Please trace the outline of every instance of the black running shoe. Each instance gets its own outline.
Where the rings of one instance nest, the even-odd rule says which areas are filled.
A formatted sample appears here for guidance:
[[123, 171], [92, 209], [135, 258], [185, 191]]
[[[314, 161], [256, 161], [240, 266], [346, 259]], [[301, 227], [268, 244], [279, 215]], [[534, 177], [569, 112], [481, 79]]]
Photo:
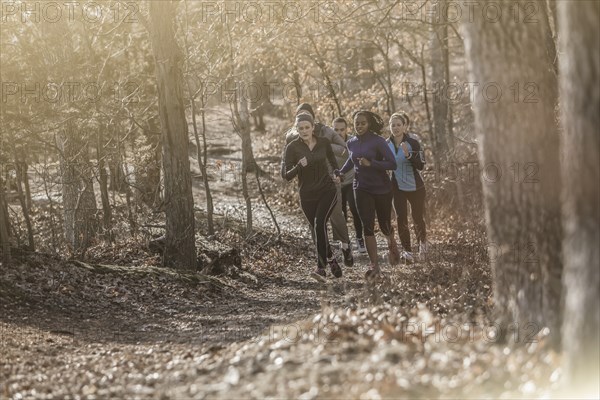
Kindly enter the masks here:
[[344, 265], [347, 267], [352, 267], [354, 263], [353, 255], [352, 254], [352, 250], [350, 246], [349, 245], [347, 249], [342, 249], [343, 256], [344, 260]]
[[331, 271], [334, 276], [334, 277], [339, 278], [342, 276], [342, 270], [337, 261], [336, 258], [334, 258], [328, 261]]

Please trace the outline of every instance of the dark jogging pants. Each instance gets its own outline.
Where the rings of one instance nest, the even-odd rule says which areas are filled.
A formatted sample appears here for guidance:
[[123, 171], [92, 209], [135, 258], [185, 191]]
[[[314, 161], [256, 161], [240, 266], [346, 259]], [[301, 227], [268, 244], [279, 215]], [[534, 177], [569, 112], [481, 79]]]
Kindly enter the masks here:
[[408, 224], [408, 210], [407, 203], [409, 202], [411, 206], [411, 212], [413, 221], [415, 225], [415, 231], [418, 242], [424, 242], [426, 238], [426, 228], [424, 216], [425, 208], [425, 198], [426, 192], [424, 186], [415, 191], [405, 191], [399, 190], [396, 183], [392, 182], [393, 189], [394, 207], [396, 212], [399, 236], [402, 246], [405, 251], [411, 251], [411, 243], [410, 232]]
[[362, 224], [356, 205], [352, 184], [347, 184], [349, 185], [342, 186], [341, 193], [342, 191], [342, 208], [345, 219], [347, 220], [348, 216], [347, 209], [348, 204], [353, 217], [353, 222], [357, 238], [359, 239], [363, 237], [363, 228]]
[[374, 194], [361, 190], [355, 190], [354, 192], [357, 207], [363, 227], [364, 236], [374, 236], [374, 227], [375, 215], [377, 218], [380, 229], [384, 235], [388, 236], [394, 233], [391, 224], [392, 192], [384, 194]]
[[327, 264], [328, 236], [327, 231], [327, 222], [337, 201], [337, 194], [335, 189], [324, 192], [317, 200], [310, 200], [300, 199], [302, 209], [312, 229], [316, 243], [318, 259], [318, 264], [319, 268], [325, 268]]

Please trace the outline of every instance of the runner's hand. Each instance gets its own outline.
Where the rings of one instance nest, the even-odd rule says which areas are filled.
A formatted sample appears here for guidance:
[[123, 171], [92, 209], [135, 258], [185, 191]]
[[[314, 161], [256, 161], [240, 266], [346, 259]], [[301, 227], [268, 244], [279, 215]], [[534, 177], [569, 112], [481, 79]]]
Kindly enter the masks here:
[[302, 167], [306, 167], [307, 165], [307, 161], [306, 157], [303, 157], [303, 158], [299, 160], [298, 164], [302, 166]]
[[407, 143], [406, 142], [402, 142], [400, 145], [404, 153], [405, 157], [407, 157], [409, 156], [409, 152]]

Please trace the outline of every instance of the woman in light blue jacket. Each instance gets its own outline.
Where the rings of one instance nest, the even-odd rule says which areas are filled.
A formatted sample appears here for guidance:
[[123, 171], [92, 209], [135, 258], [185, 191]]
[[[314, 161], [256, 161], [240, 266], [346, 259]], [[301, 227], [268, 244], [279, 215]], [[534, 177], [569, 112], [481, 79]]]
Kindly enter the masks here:
[[419, 244], [419, 253], [422, 258], [427, 249], [426, 238], [426, 227], [424, 218], [426, 193], [424, 182], [419, 172], [424, 168], [425, 162], [420, 142], [407, 134], [410, 121], [406, 113], [400, 112], [393, 114], [390, 118], [389, 125], [392, 133], [387, 143], [394, 154], [397, 166], [392, 175], [392, 183], [393, 201], [397, 219], [399, 237], [404, 250], [400, 257], [409, 263], [414, 262], [408, 225], [408, 210], [407, 203], [410, 203], [412, 216], [415, 227], [416, 238]]

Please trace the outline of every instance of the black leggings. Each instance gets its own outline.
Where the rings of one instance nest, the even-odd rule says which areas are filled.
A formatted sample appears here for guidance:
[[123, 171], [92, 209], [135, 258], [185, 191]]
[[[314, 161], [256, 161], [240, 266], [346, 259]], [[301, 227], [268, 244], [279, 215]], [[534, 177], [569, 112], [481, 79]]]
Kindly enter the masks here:
[[336, 203], [337, 199], [337, 194], [335, 189], [324, 192], [318, 199], [306, 201], [301, 197], [300, 201], [302, 209], [312, 229], [316, 243], [319, 268], [324, 268], [327, 264], [328, 237], [327, 230], [327, 222]]
[[393, 234], [391, 223], [392, 192], [384, 194], [374, 194], [361, 190], [355, 190], [355, 200], [359, 215], [363, 226], [364, 236], [374, 236], [374, 225], [375, 215], [377, 215], [379, 226], [383, 234], [387, 236]]
[[362, 224], [356, 205], [352, 184], [345, 185], [347, 186], [342, 186], [341, 190], [342, 194], [342, 208], [345, 219], [347, 220], [348, 217], [346, 204], [348, 204], [353, 217], [353, 222], [357, 238], [359, 239], [363, 237], [363, 228]]
[[405, 251], [411, 251], [411, 241], [408, 223], [408, 213], [407, 202], [410, 202], [411, 208], [412, 218], [415, 225], [415, 231], [418, 242], [424, 242], [426, 238], [426, 228], [424, 216], [425, 208], [425, 187], [422, 187], [415, 191], [403, 191], [399, 190], [396, 183], [392, 182], [393, 189], [394, 205], [397, 217], [399, 236], [402, 246]]

